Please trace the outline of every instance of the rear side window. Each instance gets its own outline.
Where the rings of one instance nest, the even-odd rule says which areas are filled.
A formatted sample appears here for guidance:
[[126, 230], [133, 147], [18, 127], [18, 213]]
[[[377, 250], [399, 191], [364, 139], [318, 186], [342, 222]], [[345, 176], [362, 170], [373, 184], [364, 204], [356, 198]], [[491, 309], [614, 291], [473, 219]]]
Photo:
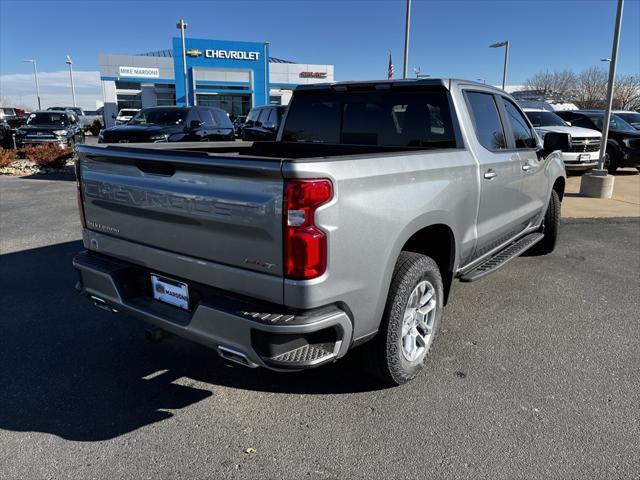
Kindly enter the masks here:
[[489, 150], [495, 150], [506, 149], [505, 135], [493, 94], [477, 92], [465, 92], [474, 123], [477, 138], [481, 145]]
[[513, 135], [514, 146], [519, 149], [534, 148], [538, 145], [535, 137], [524, 116], [513, 103], [505, 98], [501, 98], [502, 102], [506, 112], [508, 120], [510, 124]]
[[283, 141], [330, 143], [365, 145], [443, 148], [453, 148], [457, 147], [456, 132], [452, 120], [447, 91], [412, 91], [370, 92], [305, 93], [295, 97], [290, 107], [283, 133]]

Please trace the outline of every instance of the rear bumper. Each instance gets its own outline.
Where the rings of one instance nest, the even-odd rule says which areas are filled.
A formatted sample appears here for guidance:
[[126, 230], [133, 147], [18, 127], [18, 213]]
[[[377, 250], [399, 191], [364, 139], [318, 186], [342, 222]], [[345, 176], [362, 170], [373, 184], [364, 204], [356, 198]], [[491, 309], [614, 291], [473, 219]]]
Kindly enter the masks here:
[[85, 251], [74, 257], [73, 264], [79, 275], [78, 291], [94, 299], [96, 305], [111, 311], [116, 311], [138, 318], [169, 332], [215, 349], [225, 358], [250, 367], [260, 366], [280, 371], [310, 368], [336, 360], [346, 354], [352, 340], [352, 322], [344, 311], [333, 305], [307, 311], [293, 311], [281, 306], [237, 296], [200, 284], [189, 282], [191, 310], [187, 311], [154, 300], [150, 290], [149, 271], [139, 266], [103, 255]]

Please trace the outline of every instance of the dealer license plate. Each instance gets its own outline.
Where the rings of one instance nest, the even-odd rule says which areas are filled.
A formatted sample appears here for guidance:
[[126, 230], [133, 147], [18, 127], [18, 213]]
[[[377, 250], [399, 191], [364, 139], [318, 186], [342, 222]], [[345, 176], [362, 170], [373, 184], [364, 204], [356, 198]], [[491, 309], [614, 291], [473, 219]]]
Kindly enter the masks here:
[[590, 160], [591, 156], [590, 154], [580, 154], [579, 157], [579, 161], [583, 161], [582, 162]]
[[189, 305], [189, 301], [188, 284], [155, 274], [151, 274], [151, 281], [154, 299], [183, 309], [188, 311]]

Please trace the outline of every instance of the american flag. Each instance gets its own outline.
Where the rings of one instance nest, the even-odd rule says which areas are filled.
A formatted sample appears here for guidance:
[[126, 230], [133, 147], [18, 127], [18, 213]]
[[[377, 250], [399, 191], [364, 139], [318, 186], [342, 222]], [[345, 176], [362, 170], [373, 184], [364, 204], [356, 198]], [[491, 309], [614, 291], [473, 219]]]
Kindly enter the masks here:
[[389, 51], [389, 55], [388, 72], [388, 80], [393, 79], [394, 72], [394, 68], [392, 60], [391, 51]]

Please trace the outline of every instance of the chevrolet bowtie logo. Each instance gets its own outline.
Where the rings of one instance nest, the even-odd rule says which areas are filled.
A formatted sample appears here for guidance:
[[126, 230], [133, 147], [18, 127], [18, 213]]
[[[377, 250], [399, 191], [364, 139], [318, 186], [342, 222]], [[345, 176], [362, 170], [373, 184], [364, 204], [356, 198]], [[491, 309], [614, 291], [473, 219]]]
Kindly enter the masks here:
[[590, 144], [590, 140], [589, 139], [585, 139], [584, 142], [585, 145], [589, 145]]
[[191, 50], [186, 50], [186, 55], [193, 57], [197, 57], [202, 55], [203, 52], [197, 49], [189, 49]]

